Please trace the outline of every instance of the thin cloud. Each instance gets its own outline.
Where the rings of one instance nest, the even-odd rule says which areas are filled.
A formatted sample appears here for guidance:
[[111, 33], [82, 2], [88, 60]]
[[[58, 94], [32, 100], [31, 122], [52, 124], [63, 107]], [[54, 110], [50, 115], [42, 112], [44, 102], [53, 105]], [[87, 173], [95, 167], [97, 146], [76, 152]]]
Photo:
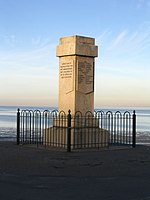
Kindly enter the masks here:
[[[97, 61], [97, 68], [101, 68], [98, 71], [98, 74], [100, 70], [103, 73], [110, 74], [108, 73], [113, 74], [116, 76], [135, 76], [139, 77], [142, 75], [147, 77], [150, 72], [149, 64], [149, 60], [150, 42], [150, 28], [145, 29], [147, 28], [140, 27], [140, 28], [133, 32], [125, 30], [118, 32], [118, 34], [114, 36], [112, 31], [110, 35], [104, 34], [103, 35], [101, 45], [98, 50], [102, 52], [101, 53], [98, 60]], [[147, 71], [146, 75], [145, 71]], [[101, 33], [100, 36], [102, 35]]]
[[117, 37], [113, 40], [108, 48], [110, 50], [121, 44], [123, 42], [124, 42], [126, 34], [127, 36], [127, 31], [125, 30], [123, 31], [121, 33], [120, 32], [118, 36], [117, 34]]
[[96, 39], [96, 44], [98, 45], [102, 45], [100, 44], [107, 40], [107, 38], [111, 36], [112, 32], [113, 31], [107, 30], [106, 30], [100, 34]]
[[28, 70], [26, 69], [30, 70], [31, 68], [35, 68], [35, 69], [44, 67], [50, 68], [55, 66], [55, 54], [56, 44], [51, 44], [46, 40], [37, 42], [38, 43], [38, 47], [33, 46], [35, 47], [31, 50], [19, 51], [12, 52], [14, 53], [8, 52], [0, 52], [0, 66], [1, 70], [5, 71], [12, 69], [12, 70], [16, 69], [18, 71], [23, 70], [21, 69]]
[[18, 42], [15, 35], [13, 34], [9, 34], [11, 35], [0, 35], [0, 42], [1, 44], [0, 49], [2, 45], [3, 46], [5, 47], [6, 46], [10, 47], [14, 47], [17, 43]]
[[108, 42], [106, 47], [105, 45], [106, 51], [110, 51], [114, 53], [113, 54], [117, 53], [118, 56], [118, 54], [120, 55], [124, 53], [127, 53], [127, 55], [136, 55], [150, 47], [150, 28], [146, 29], [148, 30], [141, 30], [141, 29], [134, 32], [129, 32], [131, 31], [123, 30], [121, 33], [120, 31], [116, 37], [112, 37], [114, 36], [112, 34], [111, 37], [106, 38], [108, 39]]

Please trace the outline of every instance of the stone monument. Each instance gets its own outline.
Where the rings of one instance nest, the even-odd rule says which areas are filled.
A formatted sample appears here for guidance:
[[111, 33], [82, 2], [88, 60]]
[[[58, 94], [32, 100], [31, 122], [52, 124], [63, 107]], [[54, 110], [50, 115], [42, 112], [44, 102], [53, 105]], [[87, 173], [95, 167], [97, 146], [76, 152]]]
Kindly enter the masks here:
[[68, 37], [64, 37], [60, 39], [60, 43], [57, 47], [56, 54], [59, 59], [59, 106], [58, 104], [59, 111], [63, 110], [66, 114], [70, 108], [72, 114], [75, 114], [76, 111], [80, 111], [84, 115], [88, 111], [94, 112], [94, 58], [98, 56], [98, 48], [95, 44], [95, 39], [87, 37], [79, 36], [72, 36]]
[[[83, 148], [100, 147], [108, 146], [108, 131], [101, 128], [99, 128], [99, 119], [94, 116], [94, 60], [98, 55], [98, 48], [95, 44], [95, 39], [87, 37], [79, 36], [72, 36], [68, 37], [64, 37], [60, 39], [60, 43], [57, 47], [56, 54], [59, 59], [59, 103], [58, 107], [59, 111], [59, 116], [53, 117], [53, 126], [45, 130], [45, 136], [44, 143], [51, 146], [57, 146], [60, 144], [68, 144], [68, 137], [70, 137], [71, 148], [80, 148], [85, 147]], [[70, 126], [67, 125], [68, 121], [67, 117], [69, 109], [71, 111], [71, 115]], [[70, 128], [70, 133], [67, 132]], [[87, 117], [87, 112], [89, 114]], [[80, 113], [79, 115], [76, 113]]]

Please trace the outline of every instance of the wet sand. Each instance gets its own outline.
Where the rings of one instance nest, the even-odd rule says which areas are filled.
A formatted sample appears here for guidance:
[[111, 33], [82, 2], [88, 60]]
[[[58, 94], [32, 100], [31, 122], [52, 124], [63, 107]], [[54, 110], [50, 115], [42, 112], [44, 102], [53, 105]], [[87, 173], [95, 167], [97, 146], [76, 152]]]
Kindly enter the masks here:
[[68, 153], [60, 150], [53, 150], [37, 148], [26, 146], [18, 146], [12, 142], [0, 142], [0, 199], [3, 200], [42, 200], [63, 200], [86, 200], [90, 199], [97, 200], [146, 200], [150, 199], [150, 147], [146, 146], [137, 146], [135, 149], [131, 148], [126, 149], [87, 151], [80, 151]]

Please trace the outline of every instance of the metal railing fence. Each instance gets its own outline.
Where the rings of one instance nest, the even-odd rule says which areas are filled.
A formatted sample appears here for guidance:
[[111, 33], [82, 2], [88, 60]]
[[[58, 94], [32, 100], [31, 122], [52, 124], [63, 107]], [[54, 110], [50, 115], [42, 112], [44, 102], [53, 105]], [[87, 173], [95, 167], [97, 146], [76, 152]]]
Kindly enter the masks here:
[[100, 111], [95, 111], [94, 113], [88, 112], [84, 115], [80, 112], [76, 112], [75, 115], [71, 115], [71, 111], [69, 110], [67, 115], [64, 111], [59, 112], [56, 110], [52, 111], [46, 110], [42, 112], [39, 110], [22, 110], [18, 109], [17, 114], [17, 144], [36, 144], [37, 146], [41, 145], [46, 147], [50, 147], [65, 148], [69, 152], [74, 149], [96, 148], [107, 147], [114, 145], [129, 145], [133, 147], [137, 146], [136, 145], [136, 115], [134, 110], [133, 113], [127, 111], [122, 114], [119, 110], [114, 113], [110, 111], [106, 112]]

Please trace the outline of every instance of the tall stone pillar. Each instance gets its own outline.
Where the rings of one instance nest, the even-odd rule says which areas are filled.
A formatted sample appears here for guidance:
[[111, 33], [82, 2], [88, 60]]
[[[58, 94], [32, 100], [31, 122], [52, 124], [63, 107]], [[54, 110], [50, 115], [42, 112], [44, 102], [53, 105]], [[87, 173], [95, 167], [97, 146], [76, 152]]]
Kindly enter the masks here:
[[[108, 131], [101, 128], [99, 128], [99, 118], [93, 115], [94, 109], [94, 58], [98, 56], [98, 48], [95, 44], [95, 40], [92, 38], [80, 36], [72, 36], [68, 37], [60, 38], [60, 43], [57, 47], [56, 55], [59, 57], [59, 103], [58, 107], [59, 111], [63, 111], [67, 114], [62, 113], [59, 115], [53, 115], [53, 127], [47, 128], [44, 135], [44, 143], [49, 146], [62, 146], [68, 149], [85, 148], [95, 148], [104, 147], [108, 146], [109, 135]], [[91, 111], [92, 114], [85, 115], [86, 111]], [[71, 116], [67, 115], [69, 108], [71, 111]], [[79, 110], [82, 114], [74, 114]], [[69, 122], [71, 124], [68, 126]], [[70, 117], [70, 121], [68, 120]]]
[[76, 111], [80, 111], [84, 115], [88, 111], [94, 112], [94, 58], [98, 56], [98, 48], [95, 44], [95, 39], [87, 37], [79, 36], [72, 36], [68, 37], [64, 37], [60, 39], [60, 43], [57, 47], [56, 54], [59, 59], [59, 106], [58, 104], [59, 111], [65, 111], [66, 114], [70, 108], [72, 114], [75, 114]]

